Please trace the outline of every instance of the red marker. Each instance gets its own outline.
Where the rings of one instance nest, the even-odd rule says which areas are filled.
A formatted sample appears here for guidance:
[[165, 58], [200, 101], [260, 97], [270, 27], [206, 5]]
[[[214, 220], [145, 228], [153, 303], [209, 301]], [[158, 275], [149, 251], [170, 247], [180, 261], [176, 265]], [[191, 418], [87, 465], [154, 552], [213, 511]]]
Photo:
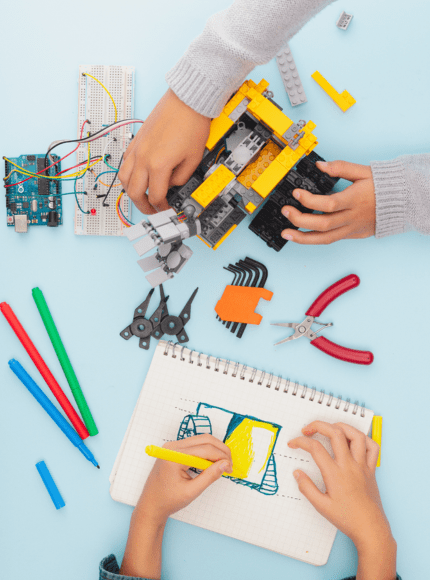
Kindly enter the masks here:
[[0, 309], [16, 335], [27, 352], [67, 416], [81, 438], [82, 439], [88, 438], [89, 434], [84, 424], [72, 406], [31, 340], [14, 313], [12, 309], [5, 301], [0, 304]]

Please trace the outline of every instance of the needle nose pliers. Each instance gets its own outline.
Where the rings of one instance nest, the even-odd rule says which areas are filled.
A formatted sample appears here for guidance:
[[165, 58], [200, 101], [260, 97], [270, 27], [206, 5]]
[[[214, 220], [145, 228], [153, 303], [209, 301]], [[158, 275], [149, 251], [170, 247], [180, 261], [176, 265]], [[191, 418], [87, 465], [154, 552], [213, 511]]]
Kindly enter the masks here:
[[[326, 328], [333, 325], [332, 323], [324, 324], [316, 320], [316, 317], [320, 316], [327, 306], [342, 294], [356, 287], [360, 284], [360, 278], [356, 275], [352, 274], [343, 278], [332, 285], [322, 292], [307, 311], [305, 319], [300, 323], [273, 323], [273, 325], [294, 328], [294, 334], [276, 343], [275, 346], [304, 336], [310, 339], [311, 344], [332, 357], [348, 362], [359, 364], [368, 365], [372, 363], [374, 358], [372, 353], [368, 351], [362, 351], [347, 348], [334, 343], [322, 336], [317, 337], [317, 333]], [[321, 325], [317, 331], [312, 330], [312, 323]]]

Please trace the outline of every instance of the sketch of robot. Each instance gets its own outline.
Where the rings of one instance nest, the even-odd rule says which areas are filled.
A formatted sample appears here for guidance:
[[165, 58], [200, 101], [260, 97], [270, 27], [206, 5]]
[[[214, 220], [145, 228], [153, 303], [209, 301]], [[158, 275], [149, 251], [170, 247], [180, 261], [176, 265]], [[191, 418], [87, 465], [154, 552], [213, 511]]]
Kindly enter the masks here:
[[270, 422], [263, 421], [257, 418], [229, 411], [225, 409], [204, 403], [199, 403], [196, 414], [185, 416], [180, 425], [177, 437], [178, 440], [201, 434], [211, 434], [223, 441], [231, 450], [233, 465], [233, 472], [229, 479], [237, 484], [242, 485], [266, 495], [275, 495], [278, 488], [274, 450], [281, 426]]

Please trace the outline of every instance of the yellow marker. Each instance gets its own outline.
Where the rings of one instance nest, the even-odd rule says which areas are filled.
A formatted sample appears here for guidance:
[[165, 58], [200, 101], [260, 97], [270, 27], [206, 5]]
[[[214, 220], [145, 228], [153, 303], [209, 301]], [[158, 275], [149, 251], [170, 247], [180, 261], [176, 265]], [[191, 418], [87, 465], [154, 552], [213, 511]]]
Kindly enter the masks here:
[[[211, 466], [214, 462], [198, 457], [153, 445], [148, 445], [145, 450], [148, 455], [155, 458], [169, 461], [198, 469], [203, 470]], [[222, 475], [226, 476], [230, 474], [224, 473]]]
[[[383, 417], [381, 416], [376, 416], [376, 414], [373, 418], [372, 423], [372, 440], [374, 440], [381, 448], [382, 432], [382, 427]], [[381, 466], [380, 465], [381, 459], [381, 449], [380, 449], [377, 462], [377, 467]]]

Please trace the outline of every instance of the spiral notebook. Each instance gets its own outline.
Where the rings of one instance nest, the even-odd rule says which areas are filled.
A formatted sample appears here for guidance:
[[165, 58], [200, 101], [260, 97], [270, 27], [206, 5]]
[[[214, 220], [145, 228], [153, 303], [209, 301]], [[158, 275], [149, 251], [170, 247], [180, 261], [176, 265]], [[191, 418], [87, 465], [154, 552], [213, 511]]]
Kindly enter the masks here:
[[[301, 450], [292, 450], [287, 445], [288, 440], [301, 435], [301, 427], [318, 418], [328, 422], [345, 422], [368, 434], [374, 413], [360, 405], [269, 373], [234, 362], [212, 357], [169, 342], [160, 341], [155, 351], [149, 370], [110, 477], [110, 492], [113, 499], [133, 506], [137, 503], [145, 481], [155, 460], [145, 454], [145, 447], [150, 444], [162, 446], [165, 442], [203, 433], [210, 433], [228, 444], [232, 451], [234, 469], [232, 477], [219, 479], [189, 506], [171, 517], [176, 519], [316, 565], [326, 564], [337, 529], [320, 515], [299, 491], [292, 473], [297, 467], [306, 472], [323, 492], [324, 484], [319, 470], [309, 454]], [[332, 453], [328, 439], [317, 435], [324, 446]]]

